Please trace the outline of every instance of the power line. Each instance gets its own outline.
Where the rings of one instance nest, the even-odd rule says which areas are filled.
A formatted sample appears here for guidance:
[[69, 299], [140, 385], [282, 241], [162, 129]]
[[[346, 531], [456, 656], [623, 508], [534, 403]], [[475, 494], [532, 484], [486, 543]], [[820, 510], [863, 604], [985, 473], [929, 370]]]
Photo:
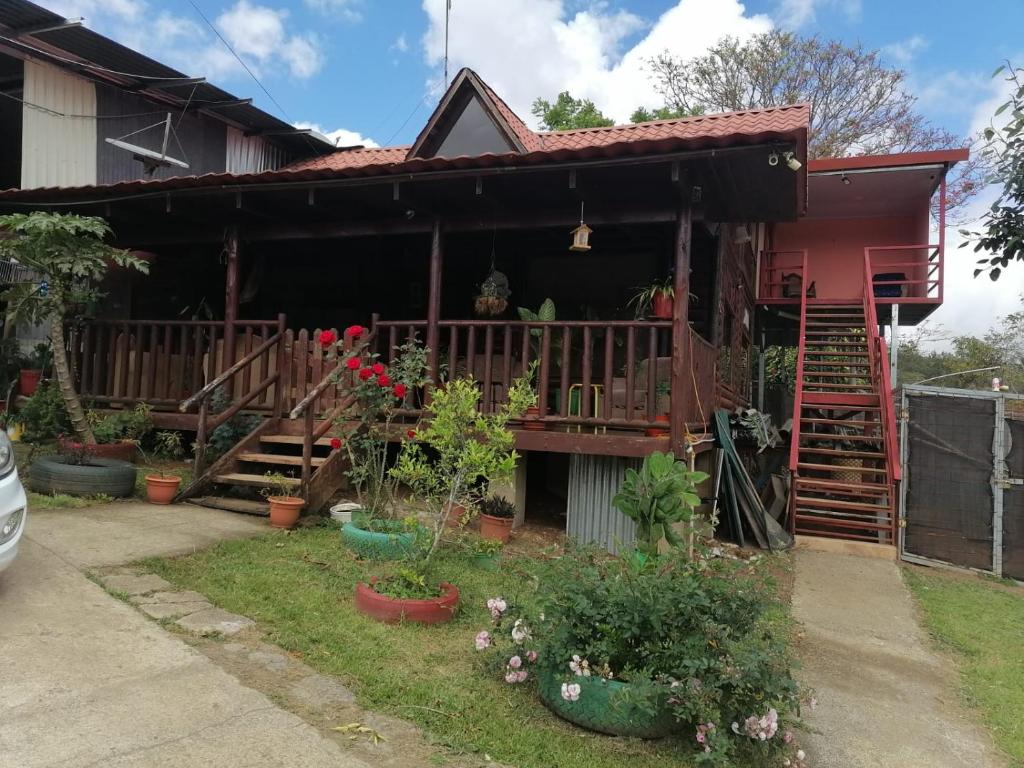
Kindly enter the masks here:
[[410, 113], [399, 127], [385, 143], [385, 146], [391, 145], [396, 136], [403, 130], [412, 118], [424, 103], [430, 93], [425, 93]]
[[277, 108], [289, 123], [294, 123], [293, 119], [289, 116], [287, 112], [273, 96], [220, 32], [212, 22], [206, 16], [194, 0], [189, 0], [190, 4], [203, 20], [209, 27], [264, 93], [267, 97]]
[[75, 66], [139, 80], [169, 81], [182, 80], [194, 80], [195, 78], [183, 75], [177, 76], [145, 75], [120, 71], [89, 62], [85, 62], [61, 56], [50, 51], [41, 49], [24, 42], [23, 40], [0, 35], [0, 39], [39, 54], [44, 57], [52, 59]]
[[[35, 103], [26, 100], [0, 90], [0, 96], [19, 103], [26, 107], [46, 113], [56, 117], [72, 119], [113, 120], [166, 114], [167, 109], [144, 112], [119, 114], [97, 115], [70, 113], [63, 112]], [[231, 101], [201, 100], [191, 99], [185, 104], [186, 108], [190, 104], [205, 104], [215, 106], [222, 104], [233, 104], [237, 102]]]

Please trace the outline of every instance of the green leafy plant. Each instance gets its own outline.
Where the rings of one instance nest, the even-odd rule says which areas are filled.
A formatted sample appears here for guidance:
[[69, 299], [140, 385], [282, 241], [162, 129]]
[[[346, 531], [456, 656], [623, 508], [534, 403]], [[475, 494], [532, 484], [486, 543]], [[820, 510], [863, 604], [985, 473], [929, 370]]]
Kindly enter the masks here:
[[500, 553], [504, 549], [504, 544], [497, 540], [478, 537], [474, 537], [468, 541], [468, 548], [471, 553], [476, 556], [491, 557]]
[[391, 578], [374, 581], [372, 586], [375, 592], [397, 599], [427, 599], [440, 596], [442, 592], [438, 586], [430, 582], [425, 574], [415, 569], [406, 567], [398, 569]]
[[[152, 456], [167, 460], [180, 460], [184, 453], [183, 441], [180, 431], [158, 431], [154, 436]], [[169, 473], [177, 477], [177, 473], [169, 472], [161, 465], [156, 467], [159, 477], [167, 477]]]
[[435, 390], [431, 401], [426, 407], [427, 421], [415, 434], [415, 438], [404, 441], [397, 461], [391, 472], [393, 478], [408, 485], [414, 496], [425, 505], [423, 545], [415, 548], [412, 556], [417, 570], [423, 574], [440, 542], [453, 506], [473, 495], [471, 489], [511, 477], [518, 457], [514, 450], [514, 435], [507, 426], [510, 419], [522, 413], [535, 399], [526, 380], [518, 379], [510, 386], [507, 402], [495, 412], [483, 413], [478, 410], [480, 392], [474, 381], [468, 378], [454, 380]]
[[53, 360], [52, 350], [50, 344], [46, 342], [40, 342], [33, 347], [32, 352], [22, 357], [21, 362], [21, 368], [28, 369], [47, 370], [52, 366]]
[[782, 439], [778, 429], [772, 422], [772, 417], [755, 409], [745, 409], [739, 413], [739, 422], [749, 433], [754, 439], [758, 447], [759, 454], [769, 448], [775, 448], [781, 443]]
[[71, 425], [65, 402], [55, 382], [42, 382], [34, 394], [27, 399], [17, 415], [17, 419], [24, 429], [23, 439], [27, 442], [36, 443], [51, 440], [70, 431]]
[[627, 469], [624, 483], [613, 498], [613, 505], [637, 524], [637, 550], [647, 556], [657, 556], [660, 541], [664, 539], [673, 547], [683, 546], [683, 542], [673, 528], [673, 524], [691, 521], [694, 508], [701, 503], [695, 487], [709, 477], [705, 472], [691, 471], [684, 462], [677, 461], [672, 453], [654, 452], [645, 458], [640, 470]]
[[[546, 298], [536, 312], [528, 308], [518, 306], [517, 311], [521, 321], [528, 323], [552, 322], [557, 319], [555, 304], [552, 299]], [[542, 353], [541, 346], [543, 328], [530, 328], [531, 342], [531, 348], [533, 352], [534, 361], [538, 363]], [[560, 335], [552, 335], [550, 342], [551, 353], [556, 364], [560, 368], [562, 359], [561, 348], [562, 341]]]
[[628, 301], [627, 306], [634, 308], [635, 316], [639, 319], [647, 315], [651, 309], [654, 299], [659, 295], [674, 299], [674, 284], [672, 276], [659, 280], [655, 280], [648, 286], [637, 288], [637, 292]]
[[265, 498], [295, 498], [294, 493], [295, 484], [293, 478], [290, 478], [279, 472], [268, 472], [264, 476], [265, 487], [261, 489], [260, 494]]
[[138, 403], [134, 408], [123, 410], [110, 414], [100, 414], [94, 411], [88, 411], [87, 416], [97, 443], [102, 444], [108, 444], [123, 441], [130, 441], [138, 444], [148, 436], [153, 428], [150, 406], [144, 403]]
[[498, 518], [514, 518], [517, 512], [516, 505], [503, 496], [493, 495], [485, 498], [480, 501], [480, 511], [484, 514]]
[[96, 443], [75, 387], [64, 338], [64, 323], [93, 305], [102, 295], [98, 286], [112, 265], [148, 272], [148, 264], [130, 252], [107, 245], [104, 241], [112, 232], [101, 218], [35, 211], [27, 214], [0, 215], [0, 228], [7, 236], [0, 239], [0, 258], [13, 259], [41, 277], [40, 282], [15, 283], [0, 296], [7, 304], [7, 310], [16, 322], [39, 324], [49, 320], [54, 372], [74, 432], [87, 444]]
[[21, 368], [21, 354], [18, 341], [12, 337], [8, 339], [0, 339], [0, 401], [5, 399], [11, 386], [16, 379]]
[[[255, 414], [249, 414], [237, 413], [225, 422], [219, 425], [211, 432], [208, 442], [209, 450], [207, 454], [207, 460], [213, 460], [230, 450], [262, 422], [262, 417]], [[231, 406], [233, 402], [232, 394], [226, 385], [221, 385], [213, 393], [210, 399], [210, 414], [219, 414]]]

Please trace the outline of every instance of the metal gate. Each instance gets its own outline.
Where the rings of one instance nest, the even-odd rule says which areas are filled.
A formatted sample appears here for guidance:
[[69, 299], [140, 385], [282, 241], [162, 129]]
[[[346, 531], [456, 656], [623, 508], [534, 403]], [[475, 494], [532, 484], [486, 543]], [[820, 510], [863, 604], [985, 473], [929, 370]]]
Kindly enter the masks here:
[[900, 505], [900, 549], [903, 559], [913, 562], [948, 564], [1024, 580], [1024, 396], [995, 392], [941, 388], [910, 384], [903, 388], [901, 415], [901, 455], [903, 470]]

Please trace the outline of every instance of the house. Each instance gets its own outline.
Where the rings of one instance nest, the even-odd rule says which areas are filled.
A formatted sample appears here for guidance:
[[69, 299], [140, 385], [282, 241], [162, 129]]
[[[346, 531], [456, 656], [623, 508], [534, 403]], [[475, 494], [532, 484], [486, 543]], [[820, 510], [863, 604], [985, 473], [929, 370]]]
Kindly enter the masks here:
[[[317, 507], [339, 484], [344, 452], [325, 453], [322, 443], [346, 395], [315, 340], [320, 328], [364, 324], [383, 359], [406, 338], [427, 344], [433, 380], [468, 375], [478, 380], [484, 410], [501, 402], [509, 382], [536, 360], [540, 414], [516, 428], [516, 446], [525, 457], [512, 489], [523, 520], [558, 525], [579, 538], [612, 545], [632, 533], [609, 503], [625, 468], [653, 450], [693, 451], [697, 465], [713, 468], [708, 426], [715, 409], [749, 404], [753, 349], [764, 338], [799, 343], [802, 382], [793, 405], [797, 426], [791, 463], [797, 487], [790, 519], [796, 532], [890, 542], [895, 529], [894, 487], [899, 475], [881, 317], [912, 325], [941, 303], [943, 245], [927, 246], [929, 208], [938, 189], [940, 217], [945, 174], [964, 152], [806, 162], [809, 107], [800, 105], [575, 131], [534, 132], [472, 70], [460, 70], [412, 146], [348, 148], [263, 171], [213, 173], [1, 192], [0, 210], [45, 208], [106, 216], [122, 245], [150, 254], [152, 276], [117, 275], [109, 288], [120, 299], [75, 330], [72, 347], [83, 396], [112, 407], [142, 399], [154, 406], [163, 425], [196, 430], [202, 445], [210, 430], [244, 408], [268, 417], [184, 493], [195, 496], [233, 485], [260, 485], [267, 467], [295, 466], [304, 496]], [[669, 318], [633, 313], [630, 296], [656, 281], [667, 281], [675, 293]], [[510, 295], [498, 316], [475, 317], [475, 298], [507, 283]], [[548, 298], [555, 304], [554, 320], [519, 320], [514, 307], [537, 308]], [[223, 384], [231, 394], [224, 411], [211, 413], [210, 394]], [[423, 397], [410, 401], [403, 417], [416, 421]]]

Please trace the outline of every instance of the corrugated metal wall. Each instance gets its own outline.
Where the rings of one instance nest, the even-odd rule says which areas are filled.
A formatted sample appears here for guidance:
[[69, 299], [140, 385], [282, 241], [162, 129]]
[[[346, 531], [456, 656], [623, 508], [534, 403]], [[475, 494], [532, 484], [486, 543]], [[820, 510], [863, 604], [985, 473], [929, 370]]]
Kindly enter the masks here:
[[286, 163], [283, 151], [277, 147], [269, 144], [260, 136], [246, 136], [241, 130], [228, 126], [226, 137], [226, 171], [233, 173], [251, 173], [277, 169]]
[[[104, 184], [143, 178], [144, 164], [134, 159], [129, 151], [117, 148], [105, 142], [105, 138], [119, 138], [162, 120], [168, 112], [146, 99], [110, 86], [98, 84], [96, 88], [97, 112], [104, 118], [98, 121], [99, 132], [96, 141], [94, 153], [97, 158], [97, 183]], [[193, 113], [186, 114], [182, 120], [180, 113], [172, 112], [172, 121], [182, 148], [171, 137], [168, 147], [168, 155], [189, 162], [189, 168], [166, 167], [157, 169], [152, 178], [205, 174], [224, 171], [226, 162], [226, 126], [221, 122]], [[163, 127], [149, 129], [125, 140], [129, 142], [156, 151], [160, 150], [163, 138]]]
[[613, 553], [617, 553], [620, 547], [627, 548], [632, 546], [635, 536], [635, 523], [612, 506], [612, 498], [621, 486], [627, 468], [639, 468], [641, 460], [616, 457], [573, 454], [570, 460], [567, 511], [567, 534], [578, 543], [595, 543], [603, 546]]
[[[57, 186], [75, 186], [95, 184], [97, 172], [96, 160], [97, 122], [93, 117], [97, 114], [96, 88], [93, 83], [49, 65], [27, 60], [24, 67], [24, 100], [52, 111], [26, 107], [23, 112], [21, 187], [26, 188]], [[85, 117], [68, 117], [64, 115], [77, 115]]]

